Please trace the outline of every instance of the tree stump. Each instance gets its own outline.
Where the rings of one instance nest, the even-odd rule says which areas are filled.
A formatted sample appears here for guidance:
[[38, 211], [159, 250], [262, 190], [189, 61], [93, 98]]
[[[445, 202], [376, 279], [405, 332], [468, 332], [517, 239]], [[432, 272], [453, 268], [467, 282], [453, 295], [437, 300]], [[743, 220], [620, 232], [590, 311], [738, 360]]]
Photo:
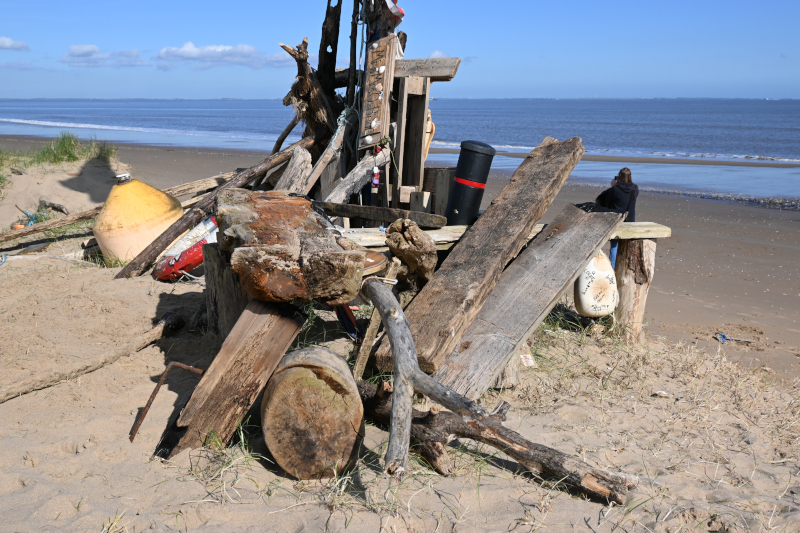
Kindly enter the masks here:
[[363, 408], [358, 389], [347, 364], [339, 355], [328, 349], [315, 346], [287, 353], [274, 373], [265, 390], [261, 408], [262, 426], [266, 443], [277, 464], [289, 474], [299, 479], [311, 479], [336, 475], [346, 469], [356, 458], [359, 445], [364, 434], [363, 419]]

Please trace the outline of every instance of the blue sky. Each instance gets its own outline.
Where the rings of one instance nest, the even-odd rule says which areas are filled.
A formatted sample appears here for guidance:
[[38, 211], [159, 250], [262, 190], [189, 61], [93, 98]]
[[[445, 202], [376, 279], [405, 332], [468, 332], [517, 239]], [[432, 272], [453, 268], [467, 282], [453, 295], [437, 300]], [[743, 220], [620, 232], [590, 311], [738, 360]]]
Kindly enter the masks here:
[[[458, 56], [464, 60], [455, 81], [434, 85], [433, 97], [493, 97], [703, 97], [800, 98], [800, 2], [689, 1], [657, 2], [539, 2], [516, 0], [501, 2], [400, 0], [407, 15], [401, 27], [409, 36], [406, 57]], [[320, 0], [237, 2], [124, 0], [98, 1], [0, 0], [0, 98], [281, 98], [288, 90], [296, 71], [287, 54], [278, 47], [278, 41], [294, 45], [307, 36], [316, 52], [326, 3]], [[339, 55], [341, 66], [346, 66], [352, 1], [344, 1]]]

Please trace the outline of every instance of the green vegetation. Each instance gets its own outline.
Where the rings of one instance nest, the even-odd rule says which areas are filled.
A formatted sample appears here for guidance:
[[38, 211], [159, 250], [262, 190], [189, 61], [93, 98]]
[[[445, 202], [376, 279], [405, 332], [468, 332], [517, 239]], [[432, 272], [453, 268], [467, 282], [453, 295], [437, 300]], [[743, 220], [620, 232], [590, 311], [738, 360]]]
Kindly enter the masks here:
[[[20, 152], [0, 150], [0, 169], [16, 166], [26, 168], [34, 165], [53, 164], [99, 158], [109, 160], [117, 157], [117, 148], [104, 142], [99, 142], [93, 136], [87, 143], [81, 143], [77, 136], [65, 130], [43, 148], [26, 152]], [[0, 179], [0, 188], [3, 183]]]

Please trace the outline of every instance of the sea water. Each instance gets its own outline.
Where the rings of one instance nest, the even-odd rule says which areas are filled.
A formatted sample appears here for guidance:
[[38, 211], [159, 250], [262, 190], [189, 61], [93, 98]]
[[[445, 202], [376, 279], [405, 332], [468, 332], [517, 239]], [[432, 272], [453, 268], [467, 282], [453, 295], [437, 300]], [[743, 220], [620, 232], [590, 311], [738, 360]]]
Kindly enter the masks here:
[[[569, 179], [576, 181], [603, 183], [610, 181], [622, 165], [631, 168], [636, 183], [655, 188], [682, 191], [699, 191], [767, 197], [800, 198], [800, 129], [800, 100], [692, 99], [510, 99], [504, 100], [434, 99], [429, 103], [436, 128], [433, 148], [458, 148], [460, 141], [473, 138], [494, 145], [500, 152], [493, 167], [512, 170], [519, 165], [521, 159], [501, 154], [528, 152], [547, 135], [561, 139], [580, 136], [588, 154], [632, 158], [686, 159], [723, 164], [742, 161], [792, 165], [778, 168], [766, 166], [751, 167], [581, 161]], [[158, 145], [268, 151], [293, 114], [277, 100], [0, 100], [0, 134], [51, 137], [66, 129], [83, 138]], [[438, 162], [454, 163], [457, 156], [431, 155]], [[299, 139], [300, 126], [286, 142]]]

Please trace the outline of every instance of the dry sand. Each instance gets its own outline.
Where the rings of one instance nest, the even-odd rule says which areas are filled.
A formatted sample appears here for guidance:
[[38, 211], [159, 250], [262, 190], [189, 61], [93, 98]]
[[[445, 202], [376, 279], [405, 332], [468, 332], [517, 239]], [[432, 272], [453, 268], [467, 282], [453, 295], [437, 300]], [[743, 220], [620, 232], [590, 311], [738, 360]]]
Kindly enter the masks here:
[[[523, 370], [523, 382], [513, 390], [488, 394], [483, 402], [491, 407], [502, 397], [513, 404], [507, 424], [530, 439], [579, 456], [593, 465], [636, 476], [638, 483], [623, 508], [586, 500], [553, 480], [541, 480], [516, 471], [517, 465], [492, 449], [455, 441], [449, 447], [459, 475], [443, 479], [415, 462], [410, 475], [399, 485], [378, 475], [387, 435], [384, 429], [368, 425], [365, 446], [357, 469], [342, 478], [317, 482], [292, 481], [270, 462], [257, 428], [246, 436], [251, 445], [186, 452], [168, 462], [152, 458], [162, 433], [188, 397], [198, 378], [178, 371], [170, 375], [133, 444], [126, 437], [168, 360], [207, 367], [221, 343], [213, 334], [187, 330], [86, 376], [0, 404], [0, 513], [3, 531], [458, 531], [800, 531], [800, 384], [797, 380], [797, 325], [798, 214], [678, 196], [642, 193], [639, 218], [671, 225], [674, 238], [660, 241], [655, 278], [648, 303], [648, 344], [629, 348], [616, 339], [563, 328], [551, 320], [530, 341], [535, 366]], [[203, 304], [202, 282], [167, 285], [148, 278], [112, 280], [116, 270], [45, 259], [0, 265], [0, 319], [7, 325], [0, 333], [0, 387], [60, 364], [97, 355], [130, 339], [171, 309], [189, 317]], [[137, 163], [121, 147], [121, 159], [148, 182], [165, 187], [247, 165], [261, 157], [251, 153], [187, 156], [194, 151], [142, 147]], [[548, 220], [564, 201], [591, 200], [598, 189], [567, 186], [547, 215]], [[708, 336], [719, 327], [732, 336], [757, 339], [754, 345], [721, 346]], [[82, 235], [51, 245], [50, 254], [75, 250]], [[321, 312], [316, 324], [336, 328], [330, 316]], [[301, 342], [314, 342], [314, 327], [301, 333]], [[339, 337], [335, 345], [343, 353], [352, 347]], [[7, 243], [3, 250], [18, 249], [19, 243]]]

